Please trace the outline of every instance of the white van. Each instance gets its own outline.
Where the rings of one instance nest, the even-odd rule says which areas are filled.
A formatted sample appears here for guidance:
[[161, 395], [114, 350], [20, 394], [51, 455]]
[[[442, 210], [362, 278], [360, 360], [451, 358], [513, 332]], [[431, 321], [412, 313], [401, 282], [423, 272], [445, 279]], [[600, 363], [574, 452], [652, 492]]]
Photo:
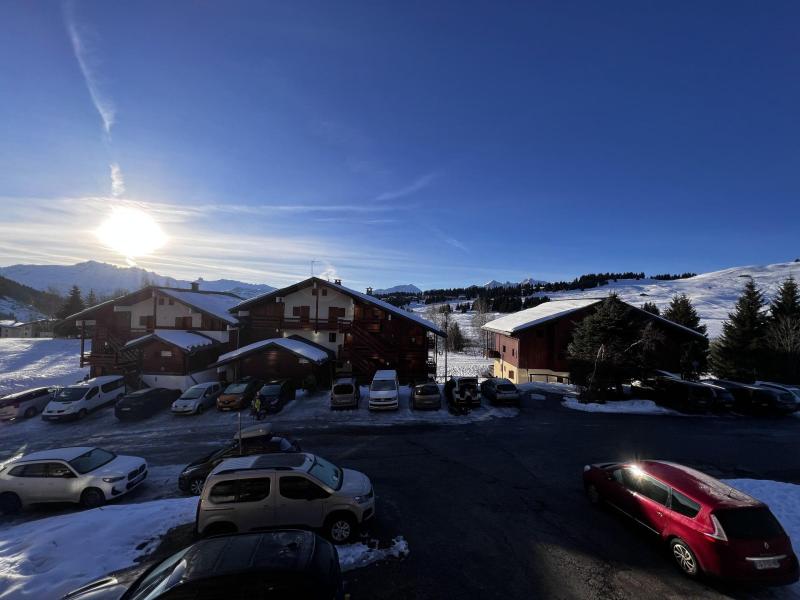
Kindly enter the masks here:
[[368, 406], [370, 410], [397, 410], [399, 407], [399, 385], [396, 370], [378, 370], [375, 374], [371, 383], [369, 393], [369, 401]]
[[94, 378], [62, 388], [58, 391], [42, 413], [42, 419], [53, 421], [84, 418], [89, 412], [107, 404], [114, 403], [124, 395], [126, 391], [124, 379], [121, 375], [111, 375]]

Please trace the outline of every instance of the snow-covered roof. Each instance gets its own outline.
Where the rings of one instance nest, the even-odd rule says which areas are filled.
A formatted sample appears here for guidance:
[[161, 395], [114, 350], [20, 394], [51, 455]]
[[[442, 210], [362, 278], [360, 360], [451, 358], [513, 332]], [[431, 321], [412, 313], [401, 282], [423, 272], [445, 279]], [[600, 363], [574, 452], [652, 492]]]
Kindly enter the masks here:
[[24, 325], [24, 323], [15, 321], [13, 320], [0, 320], [0, 326], [5, 327], [18, 327]]
[[206, 336], [194, 332], [183, 330], [161, 329], [156, 329], [153, 332], [129, 341], [125, 345], [126, 348], [134, 347], [152, 340], [157, 339], [186, 351], [190, 351], [197, 348], [213, 345], [215, 340]]
[[230, 312], [235, 306], [241, 302], [241, 298], [236, 296], [222, 293], [198, 292], [189, 290], [183, 290], [168, 288], [158, 288], [161, 292], [176, 299], [181, 302], [208, 314], [225, 321], [230, 324], [235, 324], [238, 322], [235, 316]]
[[567, 299], [551, 300], [534, 307], [503, 316], [485, 324], [482, 328], [487, 331], [509, 335], [519, 331], [563, 316], [580, 310], [601, 302], [603, 299], [593, 298], [580, 298], [578, 299]]
[[295, 290], [300, 289], [317, 281], [359, 300], [376, 306], [387, 312], [415, 322], [427, 330], [441, 337], [446, 337], [446, 333], [434, 323], [416, 314], [390, 304], [377, 298], [341, 285], [315, 277], [313, 277], [296, 284], [256, 296], [239, 303], [235, 308], [236, 310], [243, 309], [262, 300], [275, 296], [283, 296]]
[[213, 366], [219, 366], [233, 361], [263, 350], [270, 346], [277, 346], [291, 352], [300, 357], [316, 363], [321, 364], [329, 360], [331, 356], [328, 352], [312, 344], [293, 338], [271, 338], [252, 343], [227, 353], [221, 355], [218, 360]]
[[94, 447], [65, 447], [35, 452], [25, 455], [18, 459], [19, 462], [39, 460], [63, 460], [67, 461], [72, 460], [94, 449]]

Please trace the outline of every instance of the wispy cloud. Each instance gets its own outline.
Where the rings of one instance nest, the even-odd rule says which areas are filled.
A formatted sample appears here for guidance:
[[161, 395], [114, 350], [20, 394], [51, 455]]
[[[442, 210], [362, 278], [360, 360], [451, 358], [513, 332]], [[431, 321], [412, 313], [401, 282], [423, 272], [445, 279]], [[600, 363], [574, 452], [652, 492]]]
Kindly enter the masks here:
[[120, 167], [117, 162], [110, 165], [110, 171], [112, 195], [115, 197], [119, 197], [125, 193], [125, 184], [123, 175]]
[[76, 18], [72, 2], [65, 2], [64, 7], [64, 18], [71, 45], [93, 103], [102, 120], [105, 133], [109, 135], [114, 124], [116, 111], [113, 103], [108, 96], [104, 94], [99, 83], [97, 58], [88, 40], [91, 36], [86, 27], [79, 24]]
[[430, 186], [439, 175], [436, 173], [429, 173], [420, 177], [407, 186], [394, 190], [384, 192], [378, 195], [375, 199], [377, 201], [384, 201], [397, 199], [414, 194]]
[[428, 225], [428, 229], [439, 238], [444, 243], [465, 252], [469, 252], [469, 248], [463, 243], [438, 227], [434, 225]]

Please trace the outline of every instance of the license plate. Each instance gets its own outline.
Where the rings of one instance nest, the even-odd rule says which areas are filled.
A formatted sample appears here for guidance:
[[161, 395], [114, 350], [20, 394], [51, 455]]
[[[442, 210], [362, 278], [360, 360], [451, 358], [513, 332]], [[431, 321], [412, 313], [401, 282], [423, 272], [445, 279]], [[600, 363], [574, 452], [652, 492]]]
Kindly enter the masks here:
[[766, 560], [762, 561], [755, 561], [755, 568], [758, 570], [776, 569], [780, 567], [780, 562], [777, 560]]
[[128, 408], [122, 408], [119, 410], [124, 411], [129, 411], [132, 409]]

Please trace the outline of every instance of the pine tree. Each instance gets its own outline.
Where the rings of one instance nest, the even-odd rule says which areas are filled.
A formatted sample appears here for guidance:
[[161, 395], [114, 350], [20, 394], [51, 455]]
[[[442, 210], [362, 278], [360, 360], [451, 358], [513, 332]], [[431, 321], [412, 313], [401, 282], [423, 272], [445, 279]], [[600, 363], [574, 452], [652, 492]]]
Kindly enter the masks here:
[[86, 307], [90, 307], [94, 306], [100, 302], [92, 289], [91, 288], [85, 299], [84, 303]]
[[745, 286], [741, 295], [737, 301], [733, 312], [729, 313], [729, 319], [724, 323], [721, 337], [713, 344], [711, 353], [712, 369], [718, 377], [743, 381], [753, 381], [759, 378], [759, 374], [763, 371], [764, 361], [765, 340], [768, 330], [768, 318], [764, 311], [765, 303], [763, 295], [751, 278]]
[[656, 304], [652, 302], [645, 302], [641, 308], [645, 311], [656, 315], [660, 315], [660, 310]]
[[463, 334], [458, 323], [455, 320], [448, 323], [447, 336], [447, 342], [448, 350], [458, 352], [462, 351], [466, 345], [466, 339]]
[[663, 317], [673, 322], [694, 330], [705, 335], [707, 331], [706, 326], [700, 323], [700, 318], [689, 297], [685, 294], [677, 294], [672, 297], [669, 305], [663, 314]]
[[[83, 310], [85, 306], [81, 296], [81, 292], [77, 285], [73, 285], [66, 300], [57, 313], [57, 317], [63, 320], [70, 316]], [[56, 328], [56, 334], [63, 336], [72, 336], [77, 335], [78, 330], [74, 322], [62, 321]]]
[[793, 383], [800, 379], [800, 292], [794, 279], [790, 276], [781, 285], [775, 297], [770, 305], [770, 311], [768, 330], [766, 337], [766, 346], [767, 358], [766, 365], [767, 377], [782, 382]]
[[770, 305], [770, 320], [774, 322], [784, 318], [800, 319], [800, 291], [794, 278], [790, 276], [783, 281], [775, 297]]

